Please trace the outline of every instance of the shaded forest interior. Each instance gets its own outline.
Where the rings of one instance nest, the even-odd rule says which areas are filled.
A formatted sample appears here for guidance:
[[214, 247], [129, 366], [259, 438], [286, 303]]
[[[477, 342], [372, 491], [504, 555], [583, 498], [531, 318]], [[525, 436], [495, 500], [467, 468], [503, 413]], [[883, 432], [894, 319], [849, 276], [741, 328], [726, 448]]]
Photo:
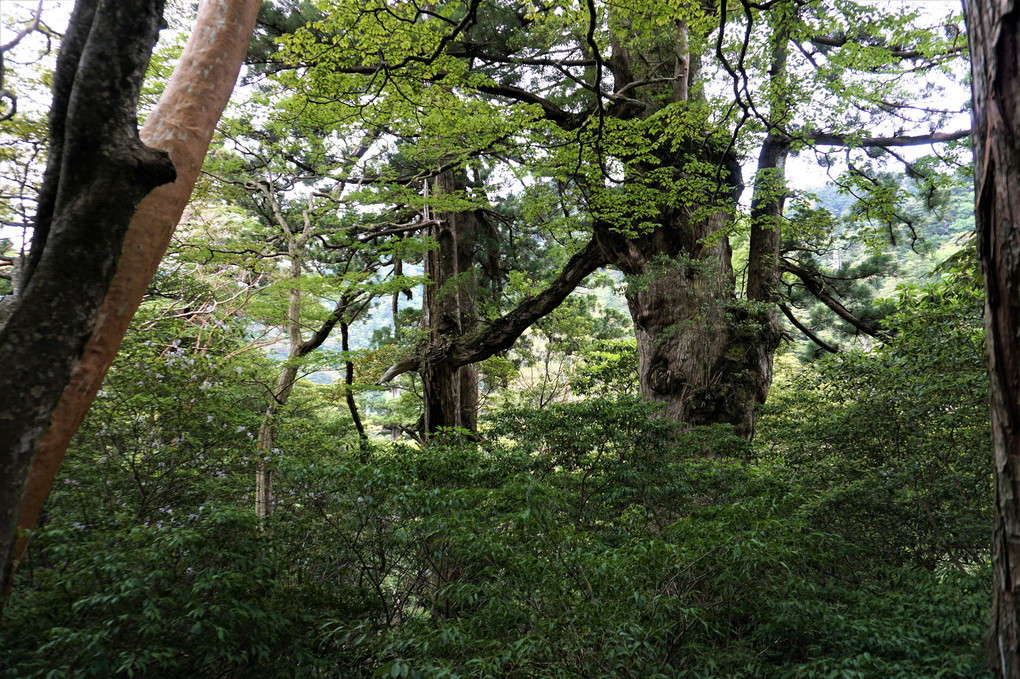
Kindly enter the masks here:
[[[1, 439], [23, 445], [3, 482], [42, 506], [37, 523], [18, 498], [3, 505], [11, 532], [0, 633], [0, 677], [613, 677], [992, 678], [985, 649], [992, 589], [993, 476], [984, 290], [975, 223], [967, 35], [959, 7], [839, 0], [563, 2], [500, 0], [274, 0], [263, 3], [253, 31], [234, 35], [241, 79], [194, 168], [138, 142], [136, 110], [146, 143], [180, 94], [170, 80], [198, 20], [188, 2], [165, 2], [81, 0], [72, 17], [22, 4], [5, 14], [0, 65], [0, 319]], [[31, 463], [99, 332], [117, 277], [80, 284], [69, 263], [104, 223], [120, 234], [89, 249], [111, 278], [132, 255], [141, 198], [170, 179], [169, 164], [195, 186], [175, 230], [110, 367], [50, 486]], [[22, 382], [58, 340], [67, 347], [42, 407]], [[111, 115], [88, 111], [85, 78], [117, 81], [105, 95]], [[91, 294], [91, 307], [35, 303], [46, 284], [62, 295]], [[135, 80], [105, 75], [96, 55], [120, 54]], [[85, 184], [120, 211], [67, 197]], [[60, 306], [51, 343], [33, 320]], [[210, 6], [258, 8], [252, 0], [208, 0]], [[120, 146], [104, 137], [117, 125], [131, 132]], [[102, 140], [93, 160], [83, 130]]]

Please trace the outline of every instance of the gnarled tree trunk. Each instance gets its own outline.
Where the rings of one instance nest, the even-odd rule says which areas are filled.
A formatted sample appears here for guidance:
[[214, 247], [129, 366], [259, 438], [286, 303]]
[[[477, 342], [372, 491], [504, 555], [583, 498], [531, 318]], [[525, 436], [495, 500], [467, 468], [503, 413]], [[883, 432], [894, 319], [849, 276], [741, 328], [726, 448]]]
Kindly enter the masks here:
[[698, 220], [684, 209], [666, 210], [658, 228], [644, 237], [625, 239], [602, 229], [597, 236], [614, 264], [629, 277], [627, 301], [635, 327], [641, 393], [651, 401], [662, 404], [661, 415], [691, 425], [730, 423], [737, 434], [750, 439], [754, 428], [754, 407], [764, 401], [771, 379], [771, 357], [778, 343], [778, 332], [763, 326], [757, 314], [736, 299], [730, 247], [726, 237], [718, 233], [725, 225], [729, 215], [720, 211]]
[[[661, 186], [663, 200], [653, 232], [637, 237], [624, 237], [607, 225], [596, 226], [596, 236], [609, 261], [629, 277], [627, 302], [635, 325], [641, 394], [662, 406], [661, 415], [694, 426], [729, 422], [744, 439], [753, 437], [756, 406], [765, 400], [771, 380], [773, 355], [779, 340], [778, 324], [768, 312], [736, 300], [731, 248], [724, 232], [743, 184], [734, 158], [714, 147], [712, 138], [648, 140], [660, 146], [655, 153], [659, 162], [646, 168], [642, 163], [631, 167], [634, 180], [669, 167], [675, 177], [700, 177], [701, 193], [702, 203], [694, 207], [668, 202], [676, 187]], [[611, 63], [617, 92], [628, 90], [636, 83], [654, 78], [649, 65], [673, 62], [674, 82], [643, 90], [637, 103], [623, 104], [612, 111], [623, 119], [649, 118], [669, 104], [681, 110], [696, 103], [692, 87], [699, 80], [699, 55], [690, 51], [687, 25], [680, 21], [675, 35], [662, 35], [655, 48], [643, 50], [644, 59], [634, 59], [625, 40], [614, 42]], [[715, 167], [714, 176], [704, 176], [704, 167]], [[762, 266], [778, 266], [774, 258]]]

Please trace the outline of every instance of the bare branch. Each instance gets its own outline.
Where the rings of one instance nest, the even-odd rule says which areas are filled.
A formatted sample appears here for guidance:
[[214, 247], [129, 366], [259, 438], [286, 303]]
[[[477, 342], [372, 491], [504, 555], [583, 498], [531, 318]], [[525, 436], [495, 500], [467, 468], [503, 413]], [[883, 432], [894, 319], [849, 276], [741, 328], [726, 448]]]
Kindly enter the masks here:
[[447, 346], [440, 348], [441, 354], [436, 356], [420, 355], [404, 359], [387, 370], [377, 383], [381, 385], [404, 373], [420, 369], [428, 359], [442, 361], [454, 368], [479, 362], [513, 346], [515, 342], [531, 325], [557, 308], [568, 295], [591, 273], [608, 263], [597, 241], [593, 240], [570, 259], [558, 275], [543, 292], [520, 303], [515, 309], [476, 332], [457, 338]]
[[802, 333], [809, 339], [825, 351], [832, 353], [839, 353], [838, 347], [829, 344], [821, 339], [795, 317], [789, 307], [783, 304], [778, 304], [780, 309], [791, 323]]
[[419, 370], [424, 358], [419, 356], [418, 356], [403, 359], [386, 370], [382, 377], [377, 381], [376, 385], [382, 385], [405, 373]]
[[845, 321], [862, 332], [873, 337], [881, 337], [887, 335], [880, 328], [859, 318], [854, 315], [828, 291], [827, 287], [824, 283], [815, 273], [799, 267], [788, 261], [783, 261], [780, 266], [783, 271], [791, 273], [799, 278], [807, 289], [819, 300]]
[[855, 137], [851, 135], [816, 132], [798, 136], [819, 145], [838, 146], [856, 148], [903, 147], [946, 143], [968, 138], [971, 133], [970, 128], [947, 133], [935, 133], [927, 135], [879, 137]]
[[548, 100], [522, 88], [504, 85], [480, 85], [476, 89], [483, 93], [515, 100], [524, 103], [537, 104], [542, 108], [545, 118], [555, 123], [560, 127], [566, 130], [573, 130], [579, 128], [591, 112], [574, 113], [561, 109]]
[[[965, 53], [966, 45], [956, 46], [944, 52], [933, 55], [926, 55], [919, 51], [897, 47], [888, 47], [878, 44], [860, 43], [870, 47], [886, 49], [892, 57], [900, 59], [919, 59], [960, 55]], [[851, 42], [845, 35], [833, 36], [816, 35], [810, 38], [811, 44], [833, 47], [842, 47]]]

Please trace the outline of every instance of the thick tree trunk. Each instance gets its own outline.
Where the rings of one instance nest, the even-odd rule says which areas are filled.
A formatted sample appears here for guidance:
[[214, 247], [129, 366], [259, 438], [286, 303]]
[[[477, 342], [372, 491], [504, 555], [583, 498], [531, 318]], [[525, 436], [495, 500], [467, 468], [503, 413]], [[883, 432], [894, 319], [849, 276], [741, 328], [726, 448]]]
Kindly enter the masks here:
[[0, 336], [0, 563], [6, 576], [8, 559], [12, 552], [26, 479], [38, 446], [93, 327], [118, 262], [124, 237], [139, 201], [155, 187], [174, 180], [175, 173], [169, 158], [139, 141], [135, 111], [141, 83], [162, 18], [163, 2], [143, 0], [118, 4], [93, 0], [78, 3], [70, 21], [67, 43], [58, 60], [50, 132], [54, 142], [41, 191], [32, 248], [26, 264], [24, 291]]
[[[723, 232], [742, 187], [738, 164], [729, 155], [712, 148], [712, 140], [692, 139], [648, 140], [660, 144], [658, 165], [631, 168], [636, 180], [667, 167], [681, 177], [699, 173], [696, 160], [718, 168], [717, 177], [702, 177], [706, 185], [721, 183], [710, 203], [691, 208], [663, 202], [654, 232], [637, 238], [626, 238], [613, 232], [612, 225], [597, 226], [596, 235], [609, 261], [628, 276], [628, 304], [635, 327], [641, 394], [662, 406], [661, 415], [689, 425], [732, 424], [738, 436], [753, 437], [756, 406], [764, 401], [771, 383], [772, 356], [778, 344], [779, 330], [774, 314], [736, 300], [730, 245]], [[688, 27], [681, 23], [674, 37], [664, 35], [652, 49], [657, 58], [650, 60], [648, 46], [642, 48], [643, 59], [634, 59], [627, 44], [614, 41], [611, 66], [617, 91], [631, 88], [634, 83], [655, 78], [648, 65], [673, 62], [674, 82], [640, 89], [641, 94], [627, 93], [644, 105], [617, 105], [613, 113], [622, 119], [650, 117], [667, 103], [685, 108], [700, 74], [698, 54], [690, 51]], [[778, 230], [774, 240], [760, 239], [758, 268], [761, 273], [777, 265]], [[676, 192], [673, 187], [663, 186], [660, 193], [664, 198]], [[774, 283], [773, 279], [758, 278], [766, 286]]]
[[973, 136], [978, 249], [984, 273], [986, 293], [985, 317], [991, 392], [991, 422], [994, 447], [993, 606], [987, 646], [989, 663], [998, 679], [1020, 679], [1020, 82], [1016, 75], [1020, 68], [1020, 19], [1013, 2], [965, 2], [973, 80]]
[[661, 415], [690, 425], [732, 424], [740, 437], [751, 438], [754, 428], [754, 407], [765, 399], [771, 376], [771, 355], [778, 343], [778, 334], [764, 333], [759, 319], [736, 299], [729, 242], [717, 232], [725, 226], [728, 215], [722, 210], [702, 220], [693, 220], [685, 209], [668, 210], [655, 232], [637, 239], [625, 239], [604, 229], [597, 236], [614, 264], [629, 277], [627, 298], [636, 334], [641, 394], [662, 406]]
[[[433, 282], [425, 287], [423, 301], [423, 323], [430, 333], [431, 354], [440, 356], [445, 353], [445, 347], [455, 339], [464, 337], [473, 331], [478, 323], [478, 285], [475, 257], [480, 235], [488, 229], [484, 214], [479, 210], [447, 213], [430, 231], [439, 246], [425, 256], [425, 275]], [[477, 368], [470, 364], [456, 366], [444, 360], [427, 360], [421, 368], [424, 400], [424, 433], [429, 436], [444, 427], [457, 427], [473, 432], [477, 430], [478, 387]], [[464, 171], [449, 171], [439, 176], [436, 182], [437, 194], [441, 196], [463, 191], [467, 185]]]
[[[60, 180], [52, 209], [40, 204], [40, 215], [49, 226], [40, 236], [46, 243], [33, 259], [37, 262], [32, 278], [39, 282], [34, 292], [26, 288], [18, 309], [47, 318], [26, 318], [27, 326], [44, 335], [39, 343], [26, 343], [17, 337], [19, 323], [13, 314], [4, 329], [0, 350], [30, 348], [30, 356], [0, 356], [3, 376], [14, 381], [0, 389], [0, 398], [39, 408], [32, 418], [22, 418], [5, 403], [0, 404], [0, 435], [20, 441], [16, 447], [0, 441], [0, 455], [13, 457], [0, 463], [0, 569], [8, 591], [13, 564], [20, 560], [68, 444], [96, 394], [162, 256], [191, 193], [214, 130], [235, 83], [261, 4], [260, 0], [208, 0], [201, 4], [195, 28], [167, 89], [139, 134], [143, 143], [169, 153], [178, 179], [149, 193], [144, 175], [134, 172], [131, 187], [92, 186], [103, 179], [103, 164], [72, 156], [88, 150], [89, 133], [131, 114], [132, 126], [137, 95], [115, 94], [103, 82], [124, 88], [127, 77], [114, 69], [143, 37], [143, 28], [98, 22], [85, 31], [89, 42], [72, 40], [62, 50], [55, 90], [72, 81], [76, 97], [56, 95], [53, 116], [58, 133], [54, 141], [69, 173], [57, 172], [45, 184]], [[92, 286], [71, 279], [70, 272], [84, 270], [83, 263], [102, 270], [101, 261], [89, 255], [123, 212], [130, 223], [113, 259], [115, 267], [97, 299]], [[137, 23], [154, 2], [106, 2], [101, 6], [124, 21]], [[79, 336], [72, 347], [55, 345], [53, 337], [66, 337], [71, 328], [60, 314], [76, 314]], [[98, 218], [81, 211], [91, 200], [104, 200], [111, 205], [97, 208]], [[10, 561], [15, 520], [23, 534]], [[91, 41], [106, 42], [110, 53], [93, 50]], [[77, 243], [61, 239], [65, 227], [68, 234], [80, 233]], [[69, 33], [75, 34], [84, 19], [73, 19]], [[102, 106], [90, 101], [110, 94]], [[79, 119], [75, 106], [90, 109]], [[42, 394], [55, 389], [56, 399]], [[91, 181], [75, 175], [86, 171]], [[146, 195], [139, 204], [132, 195]], [[96, 232], [96, 224], [108, 225]]]
[[[759, 156], [750, 213], [751, 228], [746, 290], [748, 305], [746, 309], [746, 321], [754, 327], [753, 335], [755, 339], [748, 347], [748, 378], [754, 382], [752, 409], [764, 402], [772, 381], [774, 356], [782, 335], [782, 329], [776, 312], [780, 301], [779, 284], [781, 275], [779, 258], [781, 246], [782, 224], [785, 200], [788, 192], [785, 175], [785, 166], [790, 147], [790, 140], [770, 133], [765, 139]], [[754, 412], [750, 413], [750, 429], [745, 427], [742, 433], [749, 438], [753, 436]]]

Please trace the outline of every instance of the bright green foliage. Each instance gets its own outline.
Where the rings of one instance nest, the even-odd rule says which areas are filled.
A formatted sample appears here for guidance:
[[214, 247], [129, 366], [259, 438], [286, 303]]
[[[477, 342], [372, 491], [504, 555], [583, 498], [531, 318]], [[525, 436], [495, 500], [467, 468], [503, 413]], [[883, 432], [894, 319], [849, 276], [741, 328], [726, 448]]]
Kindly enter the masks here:
[[[224, 125], [198, 210], [158, 278], [97, 404], [74, 443], [0, 627], [0, 676], [15, 677], [687, 677], [982, 678], [989, 493], [980, 296], [957, 271], [951, 284], [905, 289], [896, 302], [860, 315], [889, 333], [870, 353], [848, 353], [792, 376], [783, 367], [753, 446], [720, 429], [681, 429], [634, 396], [637, 356], [617, 317], [589, 297], [576, 297], [537, 324], [529, 343], [481, 365], [483, 387], [495, 392], [478, 438], [454, 429], [421, 446], [354, 442], [348, 418], [330, 401], [343, 393], [301, 383], [274, 422], [275, 511], [258, 525], [250, 513], [256, 433], [278, 366], [252, 345], [260, 331], [281, 324], [293, 288], [302, 292], [299, 324], [308, 335], [345, 295], [363, 302], [417, 288], [416, 264], [435, 243], [412, 233], [415, 222], [453, 210], [485, 209], [497, 226], [478, 243], [498, 271], [479, 301], [484, 322], [538, 290], [603, 220], [613, 234], [644, 234], [664, 206], [715, 210], [720, 167], [694, 145], [726, 148], [736, 127], [735, 151], [749, 155], [765, 131], [755, 116], [740, 118], [748, 96], [794, 132], [865, 136], [893, 125], [932, 125], [902, 108], [913, 62], [893, 56], [905, 45], [939, 62], [956, 48], [957, 35], [914, 29], [916, 17], [845, 1], [731, 5], [719, 49], [740, 72], [722, 74], [711, 38], [719, 20], [696, 2], [637, 0], [624, 6], [578, 3], [437, 2], [430, 5], [369, 0], [293, 1], [268, 14], [252, 56], [282, 59], [290, 69], [262, 69], [248, 105]], [[670, 85], [641, 91], [648, 114], [614, 116], [626, 99], [604, 100], [606, 117], [591, 115], [594, 63], [564, 66], [560, 59], [588, 60], [587, 28], [609, 56], [611, 34], [640, 58], [671, 63], [681, 17], [707, 77], [735, 77], [739, 89], [694, 87], [692, 101], [668, 103]], [[917, 209], [951, 210], [927, 159], [912, 163], [922, 187], [913, 189], [879, 163], [859, 160], [846, 185], [864, 196], [847, 210], [869, 224], [853, 235], [869, 245], [912, 226]], [[889, 262], [855, 256], [826, 268], [838, 222], [805, 198], [782, 221], [792, 264], [832, 274], [831, 289], [844, 298], [870, 299], [876, 286], [864, 284]], [[322, 365], [357, 358], [360, 379], [371, 381], [426, 339], [404, 308], [393, 331], [379, 332], [371, 353], [320, 354]], [[409, 377], [404, 396], [374, 408], [382, 420], [412, 426], [421, 412], [417, 376]], [[803, 47], [788, 79], [766, 78], [777, 32]], [[446, 163], [466, 167], [467, 190], [437, 197], [427, 178]], [[494, 85], [539, 88], [557, 123], [534, 104], [485, 94]], [[684, 274], [709, 274], [718, 265], [678, 256], [660, 263]], [[513, 392], [508, 386], [539, 364], [543, 384]], [[447, 39], [474, 5], [479, 10], [469, 31]], [[299, 277], [284, 278], [282, 260], [300, 261]], [[454, 52], [469, 48], [490, 56], [461, 59]], [[959, 190], [953, 219], [966, 218]], [[811, 45], [817, 35], [846, 45]], [[17, 132], [35, 144], [38, 129]]]
[[572, 391], [582, 397], [599, 397], [609, 395], [635, 395], [637, 391], [637, 358], [635, 342], [631, 339], [610, 339], [595, 341], [580, 354], [580, 361], [573, 369], [570, 382]]
[[[249, 508], [257, 431], [265, 398], [261, 380], [270, 362], [242, 342], [244, 337], [223, 332], [211, 346], [201, 327], [175, 316], [167, 298], [144, 305], [134, 323], [146, 332], [129, 334], [115, 364], [64, 462], [4, 619], [0, 675], [13, 677], [216, 676], [237, 667], [261, 667], [260, 676], [295, 676], [287, 663], [272, 665], [281, 655], [313, 672], [318, 620], [315, 610], [292, 605], [307, 595], [299, 584], [289, 581], [283, 561], [257, 530]], [[325, 421], [312, 432], [282, 434], [278, 445], [288, 448], [339, 440], [348, 428]], [[167, 274], [157, 282], [168, 299], [180, 294], [199, 305], [204, 283]], [[308, 403], [306, 398], [294, 398], [294, 406]]]
[[[550, 314], [536, 322], [528, 332], [515, 345], [510, 361], [518, 372], [518, 387], [501, 396], [504, 403], [528, 404], [540, 408], [556, 400], [561, 401], [571, 397], [573, 386], [573, 372], [601, 343], [626, 342], [620, 338], [627, 332], [628, 319], [618, 310], [601, 307], [596, 295], [581, 295], [575, 293]], [[635, 369], [637, 363], [633, 361], [629, 368]], [[631, 341], [631, 354], [635, 350]]]
[[[472, 443], [453, 431], [423, 450], [406, 447], [313, 448], [314, 442], [279, 461], [276, 511], [258, 531], [248, 513], [210, 502], [193, 516], [167, 515], [161, 525], [79, 530], [71, 522], [76, 510], [53, 514], [6, 617], [4, 644], [8, 676], [144, 676], [154, 677], [240, 675], [316, 677], [624, 677], [981, 677], [979, 648], [986, 596], [983, 569], [962, 575], [881, 563], [872, 544], [811, 526], [816, 497], [804, 492], [810, 481], [793, 467], [751, 463], [748, 444], [713, 428], [682, 433], [638, 400], [626, 398], [506, 411], [488, 433], [491, 443]], [[895, 522], [886, 504], [874, 506], [872, 516]]]
[[991, 513], [991, 477], [984, 344], [980, 292], [954, 282], [902, 289], [900, 296], [902, 311], [888, 319], [893, 338], [871, 353], [845, 353], [806, 371], [792, 382], [776, 386], [763, 423], [764, 444], [803, 478], [808, 515], [817, 526], [840, 533], [853, 542], [872, 549], [876, 557], [890, 563], [914, 563], [928, 567], [944, 564], [963, 569], [987, 558], [988, 527]]
[[149, 331], [133, 335], [76, 442], [3, 618], [0, 676], [191, 677], [222, 676], [343, 677], [859, 677], [863, 679], [985, 676], [981, 643], [986, 608], [988, 483], [979, 295], [952, 271], [950, 283], [904, 290], [888, 343], [867, 354], [847, 354], [778, 385], [754, 447], [715, 428], [682, 432], [638, 399], [612, 396], [624, 390], [633, 348], [613, 339], [582, 348], [573, 384], [590, 399], [496, 413], [479, 444], [452, 430], [426, 447], [350, 444], [349, 423], [301, 388], [278, 420], [275, 512], [258, 528], [250, 514], [253, 432], [265, 403], [259, 380], [270, 368], [228, 334], [211, 343], [198, 325], [171, 314], [180, 299], [202, 300], [213, 280], [166, 274], [137, 322]]

